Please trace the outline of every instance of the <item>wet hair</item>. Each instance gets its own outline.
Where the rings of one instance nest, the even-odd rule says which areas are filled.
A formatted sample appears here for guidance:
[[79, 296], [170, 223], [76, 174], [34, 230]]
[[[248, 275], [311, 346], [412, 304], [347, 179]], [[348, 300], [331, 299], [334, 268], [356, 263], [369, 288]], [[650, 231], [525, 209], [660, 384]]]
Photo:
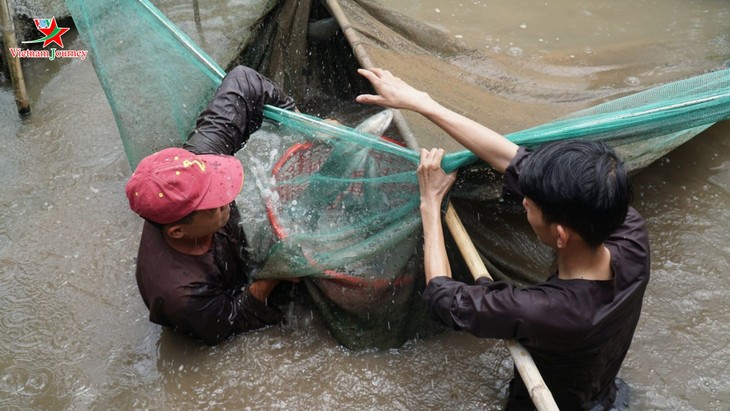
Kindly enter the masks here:
[[590, 247], [599, 247], [624, 221], [633, 198], [630, 182], [622, 161], [612, 148], [603, 142], [591, 141], [562, 141], [548, 144], [539, 148], [528, 157], [519, 178], [519, 185], [523, 195], [533, 201], [540, 209], [547, 224], [554, 223], [566, 226], [577, 232]]

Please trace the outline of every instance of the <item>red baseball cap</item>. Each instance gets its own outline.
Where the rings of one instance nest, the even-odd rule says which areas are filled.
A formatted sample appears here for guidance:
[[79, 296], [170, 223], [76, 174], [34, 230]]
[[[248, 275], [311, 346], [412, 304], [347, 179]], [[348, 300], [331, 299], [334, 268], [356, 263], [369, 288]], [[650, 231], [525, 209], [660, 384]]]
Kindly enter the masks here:
[[178, 148], [167, 148], [146, 157], [139, 163], [126, 186], [126, 193], [131, 209], [142, 217], [160, 224], [169, 224], [177, 221], [194, 211], [220, 207], [232, 202], [241, 191], [244, 178], [241, 163], [236, 157], [224, 155], [196, 155], [184, 149]]

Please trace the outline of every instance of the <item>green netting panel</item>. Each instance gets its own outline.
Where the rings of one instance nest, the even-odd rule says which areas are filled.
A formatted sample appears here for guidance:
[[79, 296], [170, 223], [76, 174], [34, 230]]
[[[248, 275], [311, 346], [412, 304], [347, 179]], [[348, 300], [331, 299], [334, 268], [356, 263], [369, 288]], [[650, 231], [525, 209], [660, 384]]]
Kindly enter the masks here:
[[205, 106], [225, 74], [221, 68], [147, 0], [123, 0], [105, 1], [67, 0], [67, 6], [73, 17], [80, 34], [91, 50], [90, 56], [115, 117], [129, 161], [133, 168], [145, 156], [165, 147], [181, 145], [187, 138], [197, 116]]
[[632, 170], [645, 166], [716, 122], [727, 118], [730, 107], [730, 70], [722, 70], [657, 87], [572, 114], [565, 119], [508, 135], [511, 140], [519, 144], [534, 145], [549, 141], [565, 139], [581, 139], [602, 140], [617, 148]]

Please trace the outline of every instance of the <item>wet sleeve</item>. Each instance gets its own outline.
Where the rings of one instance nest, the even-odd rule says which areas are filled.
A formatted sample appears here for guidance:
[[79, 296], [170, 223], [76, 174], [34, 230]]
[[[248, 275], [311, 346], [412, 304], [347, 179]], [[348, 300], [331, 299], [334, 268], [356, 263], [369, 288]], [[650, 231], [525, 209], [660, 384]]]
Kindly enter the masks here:
[[621, 290], [627, 289], [633, 284], [645, 284], [649, 281], [650, 265], [650, 252], [649, 235], [644, 221], [640, 214], [633, 207], [629, 207], [625, 221], [616, 231], [609, 236], [605, 243], [611, 251], [613, 269], [616, 276], [617, 285]]
[[187, 294], [188, 294], [187, 302], [177, 317], [180, 321], [183, 328], [210, 345], [218, 344], [232, 335], [278, 323], [282, 319], [282, 314], [276, 307], [268, 306], [251, 295], [247, 287], [235, 296], [212, 284], [199, 283], [188, 286]]
[[629, 207], [626, 218], [621, 226], [609, 236], [608, 242], [612, 242], [616, 243], [624, 241], [633, 243], [635, 248], [644, 249], [648, 254], [649, 243], [647, 229], [643, 218], [635, 208]]
[[524, 147], [519, 147], [517, 153], [508, 166], [505, 171], [503, 179], [503, 196], [510, 199], [521, 201], [524, 196], [519, 188], [519, 175], [526, 162], [527, 158], [529, 158], [530, 151]]
[[207, 107], [198, 117], [195, 128], [183, 147], [196, 154], [223, 154], [232, 155], [244, 146], [251, 134], [260, 128], [263, 120], [263, 111], [264, 105], [271, 105], [290, 110], [295, 108], [295, 101], [283, 92], [280, 88], [264, 76], [252, 69], [244, 66], [238, 66], [229, 72], [223, 80], [216, 93]]
[[423, 298], [431, 315], [447, 326], [455, 330], [464, 330], [478, 337], [506, 339], [513, 338], [526, 338], [527, 327], [537, 318], [544, 314], [549, 302], [539, 289], [528, 291], [502, 281], [494, 282], [483, 277], [473, 285], [466, 284], [447, 277], [436, 277], [429, 282], [423, 294]]

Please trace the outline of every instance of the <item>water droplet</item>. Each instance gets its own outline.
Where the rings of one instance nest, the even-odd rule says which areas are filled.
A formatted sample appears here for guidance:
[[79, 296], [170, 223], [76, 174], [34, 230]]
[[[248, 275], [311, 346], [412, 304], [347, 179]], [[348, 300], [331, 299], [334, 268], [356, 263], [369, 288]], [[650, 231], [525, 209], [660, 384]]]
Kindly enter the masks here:
[[634, 76], [629, 76], [623, 81], [628, 85], [633, 86], [637, 86], [641, 84], [641, 82], [639, 78]]
[[507, 52], [508, 55], [513, 56], [520, 56], [523, 54], [523, 50], [521, 48], [517, 47], [510, 47]]

